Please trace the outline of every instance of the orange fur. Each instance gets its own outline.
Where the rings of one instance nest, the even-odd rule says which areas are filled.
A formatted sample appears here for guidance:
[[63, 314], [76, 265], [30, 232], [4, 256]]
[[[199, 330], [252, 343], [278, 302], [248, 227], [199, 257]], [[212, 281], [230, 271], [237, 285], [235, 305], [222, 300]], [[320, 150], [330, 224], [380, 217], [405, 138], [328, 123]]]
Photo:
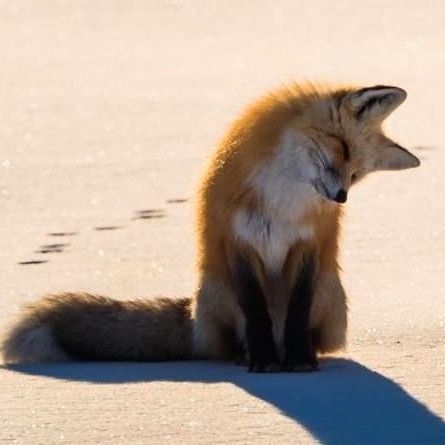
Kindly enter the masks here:
[[[233, 257], [236, 251], [249, 251], [259, 279], [269, 298], [269, 307], [278, 298], [282, 307], [287, 309], [289, 290], [297, 273], [302, 252], [314, 248], [318, 253], [319, 270], [311, 317], [312, 327], [318, 330], [318, 351], [327, 352], [343, 347], [346, 341], [346, 297], [340, 281], [338, 260], [341, 207], [325, 200], [308, 207], [293, 224], [312, 227], [315, 232], [310, 240], [296, 240], [287, 246], [286, 262], [278, 273], [270, 273], [258, 252], [235, 237], [233, 231], [233, 216], [241, 209], [261, 215], [267, 212], [263, 196], [247, 181], [257, 167], [271, 163], [280, 146], [283, 135], [287, 131], [303, 135], [328, 153], [333, 166], [341, 172], [343, 185], [346, 190], [351, 186], [353, 174], [356, 181], [377, 167], [373, 166], [379, 146], [394, 144], [382, 134], [378, 119], [359, 122], [354, 116], [354, 105], [347, 99], [360, 90], [351, 87], [336, 89], [309, 84], [301, 85], [295, 84], [270, 93], [249, 107], [239, 119], [235, 121], [219, 145], [207, 169], [199, 191], [197, 212], [198, 266], [201, 284], [195, 305], [195, 347], [198, 353], [218, 355], [218, 347], [223, 343], [219, 335], [212, 343], [216, 324], [222, 331], [232, 326], [242, 338], [244, 321], [236, 302], [236, 293], [233, 287]], [[342, 140], [346, 140], [350, 151], [348, 161], [344, 157]], [[201, 324], [204, 331], [208, 325], [212, 326], [211, 335], [201, 333]], [[270, 218], [280, 219], [282, 215], [269, 214]], [[270, 296], [274, 292], [278, 292], [279, 296]]]
[[272, 327], [273, 340], [280, 356], [284, 355], [283, 332], [288, 312], [291, 290], [300, 274], [306, 252], [316, 253], [315, 282], [308, 319], [316, 352], [330, 352], [344, 346], [346, 341], [347, 315], [346, 295], [341, 284], [338, 261], [341, 207], [349, 187], [372, 171], [384, 169], [404, 169], [419, 165], [417, 158], [385, 136], [380, 124], [407, 96], [400, 88], [379, 86], [361, 89], [351, 87], [331, 88], [306, 84], [295, 84], [271, 92], [249, 107], [232, 125], [220, 143], [207, 169], [198, 192], [197, 219], [197, 259], [199, 286], [193, 298], [176, 301], [167, 299], [118, 303], [109, 299], [80, 293], [59, 295], [41, 299], [25, 311], [0, 344], [5, 360], [10, 362], [64, 360], [75, 357], [94, 359], [133, 360], [166, 360], [190, 358], [232, 358], [237, 348], [245, 344], [246, 320], [241, 308], [236, 285], [236, 258], [240, 253], [247, 259], [264, 295]]

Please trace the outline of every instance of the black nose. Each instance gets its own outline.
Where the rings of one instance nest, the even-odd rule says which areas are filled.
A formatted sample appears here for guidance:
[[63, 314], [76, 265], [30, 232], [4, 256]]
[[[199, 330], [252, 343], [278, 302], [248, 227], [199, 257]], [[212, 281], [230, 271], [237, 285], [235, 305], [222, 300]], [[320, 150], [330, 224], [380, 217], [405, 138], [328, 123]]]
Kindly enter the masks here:
[[343, 203], [346, 202], [347, 198], [347, 193], [344, 189], [340, 189], [334, 199], [335, 199], [335, 201], [339, 203]]

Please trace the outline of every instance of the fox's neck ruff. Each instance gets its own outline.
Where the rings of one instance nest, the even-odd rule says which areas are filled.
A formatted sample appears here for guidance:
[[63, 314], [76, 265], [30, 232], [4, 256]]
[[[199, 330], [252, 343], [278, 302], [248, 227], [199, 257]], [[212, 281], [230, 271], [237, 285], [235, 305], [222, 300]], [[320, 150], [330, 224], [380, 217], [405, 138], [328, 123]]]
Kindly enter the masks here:
[[298, 224], [285, 221], [259, 212], [241, 209], [234, 215], [233, 226], [234, 232], [236, 237], [243, 242], [253, 247], [260, 256], [269, 272], [275, 274], [280, 272], [284, 264], [290, 246], [299, 240], [306, 241], [314, 238], [314, 230], [312, 226], [307, 224]]
[[311, 182], [317, 175], [314, 165], [304, 148], [311, 144], [310, 140], [303, 135], [294, 133], [288, 130], [283, 135], [271, 158], [266, 160], [254, 170], [252, 174], [248, 179], [248, 183], [258, 195], [264, 205], [265, 212], [272, 218], [277, 218], [292, 223], [299, 224], [309, 214], [320, 211], [326, 200], [316, 191]]
[[287, 131], [274, 152], [271, 159], [267, 159], [255, 169], [247, 181], [247, 185], [252, 188], [258, 197], [261, 206], [254, 210], [240, 208], [236, 213], [233, 220], [233, 227], [236, 237], [254, 248], [261, 257], [267, 269], [272, 273], [279, 272], [283, 266], [290, 247], [297, 241], [307, 242], [314, 238], [315, 234], [314, 220], [311, 216], [319, 213], [325, 205], [332, 205], [320, 196], [309, 181], [317, 174], [313, 167], [304, 150], [298, 149], [304, 145], [310, 143], [304, 136], [291, 134]]

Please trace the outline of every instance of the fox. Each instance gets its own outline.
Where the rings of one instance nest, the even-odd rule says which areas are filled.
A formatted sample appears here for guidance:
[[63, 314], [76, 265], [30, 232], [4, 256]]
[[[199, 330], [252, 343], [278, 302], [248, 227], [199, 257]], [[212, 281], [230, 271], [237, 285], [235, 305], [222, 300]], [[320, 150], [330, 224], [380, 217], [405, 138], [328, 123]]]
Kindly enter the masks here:
[[384, 170], [400, 170], [418, 167], [421, 163], [416, 156], [386, 136], [382, 128], [383, 122], [407, 97], [406, 91], [399, 87], [380, 85], [368, 87], [342, 86], [338, 87], [296, 82], [267, 93], [251, 105], [234, 121], [220, 141], [204, 173], [197, 192], [196, 223], [198, 285], [192, 297], [121, 301], [80, 292], [49, 295], [26, 306], [3, 337], [0, 347], [5, 364], [12, 364], [74, 360], [115, 361], [219, 360], [243, 363], [250, 372], [309, 372], [317, 370], [320, 356], [343, 349], [347, 341], [348, 308], [338, 257], [341, 218], [350, 188], [372, 172]]

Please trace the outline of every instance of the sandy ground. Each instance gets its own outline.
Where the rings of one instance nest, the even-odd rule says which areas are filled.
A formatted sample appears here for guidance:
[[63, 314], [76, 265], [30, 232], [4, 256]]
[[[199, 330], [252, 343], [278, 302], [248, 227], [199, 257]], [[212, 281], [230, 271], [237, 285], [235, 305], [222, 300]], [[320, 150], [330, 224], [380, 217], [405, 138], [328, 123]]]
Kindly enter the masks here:
[[[357, 9], [357, 2], [340, 0], [330, 7], [326, 1], [115, 1], [9, 1], [0, 1], [0, 328], [22, 305], [45, 292], [82, 289], [122, 298], [161, 294], [188, 295], [194, 289], [193, 194], [202, 166], [229, 121], [254, 97], [266, 89], [293, 79], [306, 78], [364, 84], [398, 84], [409, 91], [408, 101], [387, 123], [389, 134], [423, 158], [422, 168], [407, 172], [376, 174], [352, 191], [344, 224], [342, 261], [350, 302], [349, 350], [343, 357], [323, 362], [322, 371], [312, 375], [248, 375], [243, 368], [211, 364], [76, 364], [0, 369], [0, 443], [292, 443], [319, 442], [332, 444], [445, 443], [445, 272], [445, 197], [444, 152], [442, 143], [445, 52], [445, 8], [442, 1], [371, 1]], [[160, 208], [157, 218], [141, 219], [139, 211]]]

